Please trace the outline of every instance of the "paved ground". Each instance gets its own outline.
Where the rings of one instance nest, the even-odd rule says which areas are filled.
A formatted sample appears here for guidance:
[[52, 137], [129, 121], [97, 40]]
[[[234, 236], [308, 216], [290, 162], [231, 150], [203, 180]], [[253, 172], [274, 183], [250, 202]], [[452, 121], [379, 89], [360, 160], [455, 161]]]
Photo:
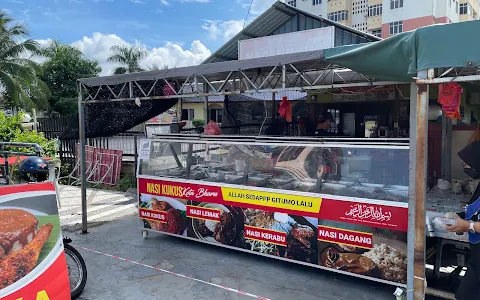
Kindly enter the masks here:
[[[239, 252], [171, 237], [154, 234], [150, 234], [147, 240], [143, 239], [135, 217], [124, 217], [123, 219], [91, 229], [89, 234], [71, 236], [87, 263], [89, 279], [81, 300], [112, 299], [132, 300], [137, 299], [147, 300], [160, 299], [170, 300], [201, 299], [251, 299], [253, 298], [207, 284], [213, 283], [270, 299], [283, 300], [297, 299], [308, 300], [350, 300], [395, 299], [392, 295], [394, 288], [387, 286], [319, 270]], [[175, 275], [82, 249], [82, 247], [114, 255], [137, 262], [179, 274]]]
[[[76, 187], [60, 186], [61, 203], [60, 216], [65, 234], [73, 239], [73, 243], [85, 258], [88, 270], [88, 284], [80, 300], [132, 300], [143, 299], [178, 300], [194, 299], [198, 300], [255, 299], [251, 296], [240, 295], [244, 292], [274, 300], [288, 300], [292, 299], [305, 300], [378, 300], [389, 299], [394, 300], [392, 287], [316, 269], [195, 242], [151, 233], [147, 241], [143, 239], [137, 223], [136, 195], [102, 190], [88, 190], [89, 234], [85, 235], [79, 234], [81, 220], [80, 189]], [[117, 256], [131, 261], [111, 257], [104, 254]], [[239, 292], [231, 291], [225, 288], [239, 290]], [[90, 250], [104, 253], [95, 253]]]
[[[106, 222], [116, 220], [125, 216], [129, 216], [137, 213], [137, 204], [136, 195], [112, 191], [93, 189], [87, 189], [87, 216], [90, 227], [97, 226]], [[61, 206], [59, 210], [60, 218], [64, 230], [71, 231], [78, 230], [81, 226], [81, 191], [79, 187], [65, 186], [59, 186]]]

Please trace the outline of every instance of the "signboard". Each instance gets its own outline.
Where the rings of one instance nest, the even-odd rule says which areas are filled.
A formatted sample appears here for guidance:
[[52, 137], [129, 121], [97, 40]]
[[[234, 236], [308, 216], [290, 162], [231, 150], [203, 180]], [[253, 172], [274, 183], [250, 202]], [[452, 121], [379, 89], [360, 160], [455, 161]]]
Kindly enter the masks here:
[[0, 188], [0, 299], [5, 300], [61, 300], [70, 299], [70, 287], [59, 218], [54, 183], [40, 183], [36, 184], [6, 186]]
[[350, 272], [355, 275], [395, 284], [406, 284], [406, 264], [408, 212], [406, 203], [389, 205], [387, 201], [338, 199], [332, 199], [325, 195], [317, 197], [284, 193], [264, 188], [235, 187], [192, 183], [159, 179], [138, 178], [139, 198], [140, 227], [170, 234], [197, 239], [208, 243], [227, 245], [254, 253], [259, 253], [340, 271]]
[[276, 35], [251, 39], [243, 40], [239, 41], [238, 49], [239, 55], [238, 53], [239, 60], [267, 57], [286, 54], [296, 53], [326, 49], [334, 47], [335, 28], [332, 26], [320, 28]]

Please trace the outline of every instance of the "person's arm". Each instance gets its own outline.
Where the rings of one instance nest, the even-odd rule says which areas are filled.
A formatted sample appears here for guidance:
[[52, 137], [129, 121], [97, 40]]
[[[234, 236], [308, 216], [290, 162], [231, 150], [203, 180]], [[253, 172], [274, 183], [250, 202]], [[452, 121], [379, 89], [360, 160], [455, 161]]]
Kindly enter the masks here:
[[[457, 223], [453, 225], [449, 226], [446, 226], [447, 231], [451, 232], [462, 233], [468, 232], [470, 228], [470, 221], [459, 218], [457, 218]], [[480, 222], [474, 222], [474, 228], [476, 233], [480, 233]]]

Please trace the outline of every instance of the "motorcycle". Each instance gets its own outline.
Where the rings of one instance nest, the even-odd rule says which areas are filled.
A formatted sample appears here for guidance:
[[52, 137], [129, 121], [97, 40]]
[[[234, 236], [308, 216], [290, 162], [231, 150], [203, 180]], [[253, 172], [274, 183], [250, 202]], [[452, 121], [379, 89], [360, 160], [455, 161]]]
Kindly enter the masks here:
[[[55, 179], [55, 170], [52, 171], [55, 165], [49, 164], [47, 169], [39, 170], [38, 176], [31, 176], [35, 175], [32, 171], [31, 167], [38, 164], [29, 165], [29, 172], [33, 173], [20, 178], [20, 182], [15, 182], [15, 177], [10, 167], [17, 165], [17, 163], [20, 168], [23, 162], [33, 157], [41, 160], [40, 155], [42, 149], [38, 144], [24, 143], [18, 143], [0, 142], [0, 157], [4, 158], [3, 164], [0, 163], [0, 185], [9, 185], [19, 183], [32, 183], [56, 180]], [[85, 261], [81, 255], [71, 244], [72, 240], [70, 238], [63, 236], [63, 241], [70, 283], [71, 298], [75, 299], [79, 297], [85, 288], [87, 281], [87, 269]], [[32, 152], [18, 152], [5, 150], [4, 147], [27, 148], [35, 150]], [[8, 159], [10, 157], [17, 157], [13, 161]]]

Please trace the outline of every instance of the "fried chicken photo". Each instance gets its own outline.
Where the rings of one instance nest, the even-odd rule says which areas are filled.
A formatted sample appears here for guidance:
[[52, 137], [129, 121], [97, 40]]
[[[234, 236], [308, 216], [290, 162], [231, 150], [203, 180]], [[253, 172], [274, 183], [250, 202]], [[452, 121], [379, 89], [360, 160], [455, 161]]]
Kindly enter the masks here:
[[44, 245], [50, 237], [53, 226], [52, 224], [44, 224], [38, 231], [31, 241], [25, 246], [19, 250], [14, 252], [12, 251], [0, 260], [0, 290], [14, 283], [22, 278], [32, 271], [36, 266], [42, 249]]
[[185, 221], [177, 210], [171, 206], [168, 202], [164, 201], [159, 201], [155, 198], [152, 197], [151, 202], [151, 206], [153, 210], [158, 211], [162, 211], [167, 212], [166, 219], [166, 223], [152, 221], [148, 221], [152, 229], [159, 230], [157, 231], [162, 231], [175, 234], [180, 234], [184, 231], [186, 227], [186, 223]]
[[2, 209], [0, 212], [0, 261], [3, 256], [21, 249], [30, 242], [31, 242], [36, 232], [36, 229], [38, 225], [38, 221], [36, 217], [28, 212], [20, 209]]

